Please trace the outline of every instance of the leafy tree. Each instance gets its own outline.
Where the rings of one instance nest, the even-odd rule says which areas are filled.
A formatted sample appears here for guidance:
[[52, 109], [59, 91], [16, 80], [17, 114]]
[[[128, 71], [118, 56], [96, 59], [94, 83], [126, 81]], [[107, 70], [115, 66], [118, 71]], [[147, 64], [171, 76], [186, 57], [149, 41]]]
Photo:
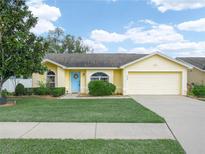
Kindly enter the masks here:
[[60, 28], [56, 28], [55, 30], [49, 31], [48, 35], [46, 39], [46, 40], [49, 44], [49, 48], [48, 52], [53, 53], [61, 53], [63, 52], [62, 43], [63, 45], [64, 35], [64, 31]]
[[29, 31], [35, 26], [37, 22], [37, 18], [32, 15], [25, 3], [25, 0], [1, 0], [0, 3], [0, 97], [1, 95], [2, 85], [6, 80], [12, 76], [30, 76], [33, 72], [39, 73], [43, 73], [45, 67], [41, 63], [44, 57], [48, 47], [47, 43], [43, 42], [43, 38], [35, 36], [34, 34]]
[[92, 50], [88, 46], [84, 45], [82, 39], [80, 37], [76, 38], [74, 36], [70, 35], [65, 35], [63, 30], [61, 28], [57, 28], [54, 30], [49, 32], [47, 37], [46, 40], [49, 44], [49, 51], [47, 52], [54, 53], [85, 53]]

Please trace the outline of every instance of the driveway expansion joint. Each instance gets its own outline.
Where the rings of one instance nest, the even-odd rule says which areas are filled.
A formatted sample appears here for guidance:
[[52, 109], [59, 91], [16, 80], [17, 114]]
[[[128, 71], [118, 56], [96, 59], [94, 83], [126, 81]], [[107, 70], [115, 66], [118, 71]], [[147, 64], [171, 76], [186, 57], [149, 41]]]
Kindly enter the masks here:
[[95, 124], [95, 133], [94, 131], [95, 135], [94, 133], [94, 139], [96, 139], [97, 133], [97, 121]]
[[22, 138], [29, 133], [34, 129], [41, 123], [39, 122], [38, 121], [36, 125], [35, 125], [30, 129], [20, 136], [19, 138]]

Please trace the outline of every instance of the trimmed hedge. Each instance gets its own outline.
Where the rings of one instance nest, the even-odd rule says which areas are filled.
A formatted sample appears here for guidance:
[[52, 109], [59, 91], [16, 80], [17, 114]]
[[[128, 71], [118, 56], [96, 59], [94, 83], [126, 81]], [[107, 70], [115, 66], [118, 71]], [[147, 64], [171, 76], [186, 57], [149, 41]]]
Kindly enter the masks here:
[[192, 92], [195, 96], [200, 97], [205, 97], [205, 86], [203, 85], [194, 85], [193, 89], [192, 87]]
[[15, 89], [15, 95], [18, 96], [24, 95], [25, 89], [23, 84], [19, 83], [19, 85], [18, 83]]
[[95, 80], [97, 81], [90, 81], [88, 85], [89, 90], [89, 94], [93, 96], [106, 96], [111, 95], [115, 92], [116, 88], [117, 87], [113, 84], [105, 81]]
[[33, 89], [35, 88], [25, 88], [24, 93], [26, 95], [32, 95], [33, 93]]
[[52, 97], [57, 97], [61, 96], [65, 94], [65, 88], [52, 88], [50, 91], [50, 95], [54, 96]]
[[65, 94], [65, 87], [50, 88], [44, 87], [38, 87], [36, 88], [25, 88], [25, 95], [50, 95], [56, 97], [57, 97], [61, 96]]
[[8, 91], [5, 89], [1, 91], [1, 96], [5, 98], [6, 97], [8, 96]]
[[33, 88], [33, 94], [36, 95], [50, 95], [50, 89], [46, 87], [40, 87], [38, 88]]

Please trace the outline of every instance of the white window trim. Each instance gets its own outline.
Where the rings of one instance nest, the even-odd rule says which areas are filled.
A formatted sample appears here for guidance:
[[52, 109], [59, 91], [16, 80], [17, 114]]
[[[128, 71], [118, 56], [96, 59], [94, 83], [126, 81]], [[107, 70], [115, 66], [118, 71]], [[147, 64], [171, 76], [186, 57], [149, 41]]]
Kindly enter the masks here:
[[101, 80], [102, 79], [107, 79], [108, 83], [109, 81], [109, 75], [108, 75], [105, 73], [103, 74], [106, 74], [108, 76], [92, 76], [97, 73], [103, 73], [104, 72], [98, 72], [94, 73], [93, 73], [90, 78], [91, 81], [93, 81], [93, 79]]
[[[50, 85], [50, 84], [54, 84], [54, 87], [56, 87], [56, 81], [55, 83], [56, 77], [56, 76], [55, 72], [52, 71], [50, 71], [54, 73], [54, 75], [52, 74], [53, 75], [48, 75], [49, 70], [46, 75], [47, 79], [46, 77], [46, 83]], [[49, 77], [54, 77], [54, 81], [51, 81], [51, 80], [48, 82]]]

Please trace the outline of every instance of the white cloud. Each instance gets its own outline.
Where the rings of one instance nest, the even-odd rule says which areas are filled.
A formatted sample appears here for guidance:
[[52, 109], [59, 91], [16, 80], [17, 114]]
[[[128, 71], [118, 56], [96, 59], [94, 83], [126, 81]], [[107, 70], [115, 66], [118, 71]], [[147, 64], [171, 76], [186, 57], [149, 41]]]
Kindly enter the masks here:
[[111, 33], [104, 30], [99, 29], [101, 30], [95, 29], [97, 30], [93, 30], [91, 33], [91, 39], [92, 39], [99, 42], [121, 42], [125, 40], [126, 38], [126, 36], [122, 34], [120, 34], [113, 32]]
[[161, 24], [162, 25], [155, 25], [148, 29], [136, 28], [132, 28], [128, 30], [127, 30], [126, 34], [133, 42], [138, 43], [159, 43], [168, 42], [183, 41], [183, 36], [175, 31], [173, 27], [169, 25], [165, 25]]
[[33, 15], [37, 17], [38, 17], [38, 21], [37, 25], [31, 30], [36, 34], [41, 34], [49, 31], [50, 30], [54, 30], [55, 28], [54, 22], [58, 20], [61, 15], [60, 9], [54, 6], [50, 6], [43, 2], [43, 0], [31, 0], [27, 2], [28, 6], [29, 6], [29, 10], [32, 11]]
[[124, 26], [124, 29], [130, 29], [132, 27], [134, 27], [132, 26], [136, 23], [134, 21], [130, 21], [127, 25]]
[[205, 41], [199, 42], [195, 42], [186, 41], [182, 42], [177, 42], [161, 44], [149, 47], [138, 47], [129, 49], [121, 47], [118, 48], [117, 52], [120, 53], [132, 53], [145, 54], [149, 54], [158, 51], [174, 57], [177, 56], [205, 56]]
[[55, 28], [55, 26], [50, 22], [46, 20], [39, 19], [38, 22], [39, 23], [35, 26], [36, 27], [31, 30], [31, 31], [36, 34], [41, 34], [49, 31], [50, 30], [54, 30]]
[[184, 40], [183, 36], [175, 31], [174, 27], [173, 27], [169, 25], [158, 24], [150, 20], [145, 20], [147, 21], [143, 21], [150, 25], [150, 27], [145, 29], [146, 28], [139, 27], [135, 27], [127, 29], [126, 32], [122, 33], [122, 34], [114, 32], [110, 32], [103, 30], [93, 30], [91, 33], [91, 39], [92, 39], [99, 42], [122, 42], [126, 40], [130, 40], [137, 44], [152, 43], [152, 44], [168, 42], [182, 41]]
[[151, 48], [138, 47], [134, 48], [128, 49], [121, 47], [119, 47], [117, 51], [119, 53], [129, 53], [144, 54], [148, 54], [154, 52], [155, 50]]
[[177, 27], [181, 30], [192, 31], [201, 32], [205, 32], [205, 18], [202, 18], [198, 20], [184, 22], [177, 25]]
[[196, 9], [205, 7], [205, 0], [150, 0], [153, 4], [157, 6], [158, 10], [162, 12], [165, 12], [169, 10], [173, 10], [178, 11], [188, 9]]
[[117, 2], [119, 0], [106, 0], [104, 1], [111, 2]]
[[[104, 46], [102, 43], [106, 42], [106, 43], [110, 42], [111, 43], [117, 43], [119, 42], [125, 44], [129, 41], [129, 43], [133, 43], [138, 46], [137, 47], [131, 48], [124, 48], [123, 46], [119, 46], [117, 50], [118, 53], [151, 53], [157, 51], [167, 54], [174, 57], [175, 56], [205, 56], [205, 41], [197, 42], [192, 42], [185, 39], [182, 34], [181, 34], [176, 31], [176, 27], [180, 28], [179, 27], [180, 24], [176, 26], [161, 24], [155, 22], [147, 19], [145, 20], [138, 21], [145, 24], [141, 27], [137, 26], [133, 27], [135, 23], [131, 22], [129, 28], [125, 29], [125, 33], [108, 32], [104, 30], [95, 30], [91, 32], [91, 38], [94, 43], [98, 42], [100, 44]], [[146, 45], [145, 47], [141, 45]], [[96, 32], [98, 33], [93, 33]]]
[[177, 56], [205, 56], [205, 41], [199, 42], [194, 42], [186, 41], [184, 42], [178, 42], [162, 44], [156, 46], [156, 49], [163, 51], [167, 53], [176, 53]]
[[178, 50], [203, 50], [205, 53], [205, 42], [175, 42], [173, 43], [161, 44], [157, 46], [158, 49], [163, 50], [173, 50], [171, 51]]
[[117, 51], [119, 53], [124, 53], [129, 51], [127, 49], [123, 47], [119, 47]]
[[84, 39], [84, 44], [88, 46], [94, 50], [94, 52], [104, 52], [108, 51], [107, 47], [101, 43], [96, 42], [92, 40], [86, 39], [85, 41]]
[[140, 22], [147, 24], [154, 25], [158, 25], [158, 23], [157, 23], [152, 20], [148, 19], [143, 19], [145, 20], [140, 20]]

